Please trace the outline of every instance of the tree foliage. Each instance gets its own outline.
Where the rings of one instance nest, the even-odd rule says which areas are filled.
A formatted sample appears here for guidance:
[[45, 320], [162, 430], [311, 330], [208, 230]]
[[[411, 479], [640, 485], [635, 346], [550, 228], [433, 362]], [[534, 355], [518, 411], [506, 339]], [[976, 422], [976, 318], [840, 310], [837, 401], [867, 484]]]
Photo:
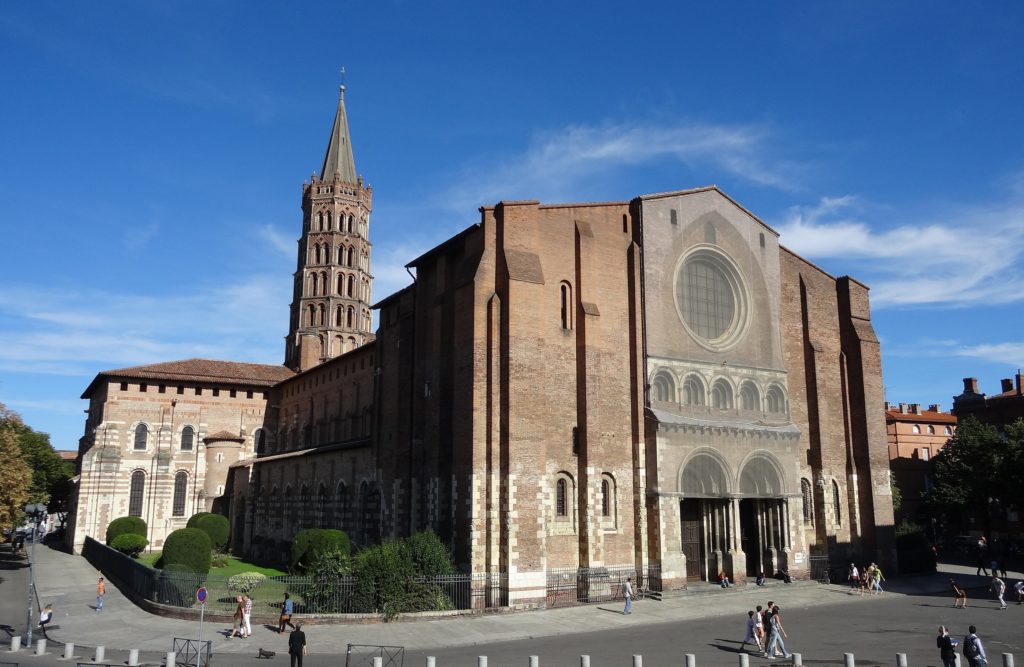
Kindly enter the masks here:
[[147, 533], [147, 523], [140, 517], [130, 516], [126, 516], [115, 519], [109, 523], [106, 530], [105, 541], [107, 545], [113, 546], [113, 542], [120, 536], [126, 534], [133, 534], [146, 537]]
[[346, 557], [350, 554], [351, 543], [347, 534], [342, 531], [334, 529], [322, 529], [314, 528], [299, 531], [292, 540], [290, 567], [293, 572], [300, 573], [308, 571], [324, 555], [330, 553], [339, 553]]
[[186, 528], [173, 531], [164, 542], [161, 560], [163, 569], [168, 569], [172, 566], [182, 566], [190, 571], [204, 574], [208, 573], [210, 568], [212, 544], [207, 534], [198, 528]]
[[1020, 503], [1021, 466], [1024, 461], [1024, 419], [1020, 419], [1002, 432], [993, 426], [981, 423], [971, 416], [959, 422], [956, 432], [933, 459], [935, 486], [927, 496], [928, 503], [940, 510], [971, 512], [987, 521], [997, 503], [1005, 508]]
[[220, 551], [224, 551], [228, 543], [230, 531], [230, 527], [228, 519], [222, 515], [213, 513], [203, 513], [193, 517], [189, 522], [188, 527], [195, 528], [201, 530], [207, 534], [214, 550]]
[[137, 558], [148, 545], [148, 540], [144, 536], [133, 533], [122, 533], [109, 543], [112, 548], [132, 558]]
[[33, 480], [33, 474], [20, 445], [20, 435], [25, 428], [19, 415], [9, 410], [0, 402], [0, 529], [6, 530], [11, 528], [22, 518], [23, 508], [30, 498], [30, 490]]

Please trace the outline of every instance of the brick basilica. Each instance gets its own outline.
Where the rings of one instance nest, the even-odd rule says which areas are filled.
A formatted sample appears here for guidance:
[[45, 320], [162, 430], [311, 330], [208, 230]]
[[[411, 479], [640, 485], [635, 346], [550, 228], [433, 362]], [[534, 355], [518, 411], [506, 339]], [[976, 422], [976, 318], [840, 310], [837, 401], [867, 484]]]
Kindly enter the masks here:
[[[856, 553], [888, 565], [895, 560], [892, 511], [879, 344], [872, 327], [867, 287], [850, 277], [834, 277], [780, 245], [777, 233], [715, 186], [638, 196], [629, 201], [576, 204], [504, 201], [480, 209], [480, 221], [409, 263], [414, 283], [371, 306], [370, 219], [373, 193], [355, 170], [342, 89], [322, 169], [302, 188], [302, 224], [283, 366], [194, 359], [100, 372], [82, 396], [90, 401], [68, 543], [79, 550], [87, 534], [102, 540], [108, 521], [131, 513], [146, 518], [154, 548], [196, 511], [213, 510], [230, 516], [233, 551], [269, 561], [283, 559], [295, 532], [305, 527], [338, 527], [362, 545], [431, 528], [450, 544], [458, 565], [468, 572], [507, 574], [507, 605], [528, 606], [543, 603], [547, 576], [556, 569], [630, 567], [659, 573], [666, 588], [725, 574], [738, 581], [785, 567], [796, 576], [808, 576], [815, 558]], [[378, 329], [371, 332], [371, 308], [378, 310]]]

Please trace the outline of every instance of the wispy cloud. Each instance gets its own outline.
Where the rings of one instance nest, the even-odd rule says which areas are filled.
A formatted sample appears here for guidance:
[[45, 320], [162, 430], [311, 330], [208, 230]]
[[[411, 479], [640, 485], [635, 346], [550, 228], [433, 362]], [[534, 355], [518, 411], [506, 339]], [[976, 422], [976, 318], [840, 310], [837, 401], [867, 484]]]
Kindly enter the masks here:
[[265, 241], [278, 252], [291, 259], [295, 258], [297, 250], [296, 240], [283, 233], [275, 226], [269, 224], [265, 224], [257, 229], [258, 237]]
[[156, 222], [151, 222], [147, 224], [139, 226], [130, 226], [125, 232], [123, 238], [123, 244], [128, 251], [137, 251], [144, 248], [156, 237], [160, 230], [160, 225]]
[[1014, 369], [1024, 367], [1024, 340], [1020, 341], [989, 342], [983, 343], [967, 342], [957, 339], [918, 339], [885, 346], [886, 354], [895, 357], [918, 358], [943, 358], [958, 357], [975, 359], [990, 362]]
[[456, 187], [444, 193], [446, 201], [458, 210], [473, 209], [479, 205], [493, 203], [501, 199], [538, 198], [547, 201], [561, 201], [577, 198], [584, 185], [595, 178], [612, 174], [624, 168], [665, 160], [673, 161], [690, 168], [714, 168], [755, 184], [783, 190], [796, 188], [800, 166], [794, 162], [779, 158], [772, 146], [776, 138], [770, 127], [762, 125], [723, 125], [677, 122], [661, 125], [650, 123], [609, 123], [597, 126], [576, 125], [538, 135], [527, 150], [521, 154], [475, 165], [468, 169]]
[[[10, 285], [0, 289], [0, 311], [8, 323], [0, 334], [0, 370], [57, 374], [90, 375], [100, 368], [195, 356], [258, 361], [273, 363], [281, 360], [280, 336], [287, 324], [288, 283], [275, 275], [254, 275], [234, 283], [186, 293], [153, 294], [115, 293], [92, 290], [48, 290], [29, 285]], [[46, 312], [37, 312], [40, 302], [48, 305]]]
[[1024, 203], [1013, 200], [999, 205], [947, 208], [943, 214], [922, 220], [904, 220], [888, 227], [883, 220], [871, 225], [863, 219], [867, 208], [855, 196], [823, 198], [813, 206], [792, 208], [778, 227], [784, 245], [807, 257], [835, 259], [838, 265], [850, 264], [872, 287], [872, 303], [877, 306], [918, 305], [964, 306], [1015, 302], [1023, 299], [1021, 261], [1024, 257]]

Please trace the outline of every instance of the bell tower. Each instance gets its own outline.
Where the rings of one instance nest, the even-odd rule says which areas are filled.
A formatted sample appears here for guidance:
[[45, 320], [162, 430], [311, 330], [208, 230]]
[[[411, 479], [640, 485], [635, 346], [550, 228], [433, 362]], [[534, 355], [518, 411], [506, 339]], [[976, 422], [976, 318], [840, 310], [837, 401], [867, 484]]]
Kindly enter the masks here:
[[290, 327], [286, 342], [285, 365], [300, 372], [353, 349], [372, 339], [370, 306], [371, 292], [369, 222], [372, 205], [372, 188], [364, 185], [362, 177], [357, 176], [350, 139], [345, 103], [345, 86], [341, 84], [337, 109], [320, 176], [314, 172], [311, 181], [303, 184], [302, 195], [303, 226], [298, 245], [297, 269], [294, 274], [293, 297], [290, 307]]

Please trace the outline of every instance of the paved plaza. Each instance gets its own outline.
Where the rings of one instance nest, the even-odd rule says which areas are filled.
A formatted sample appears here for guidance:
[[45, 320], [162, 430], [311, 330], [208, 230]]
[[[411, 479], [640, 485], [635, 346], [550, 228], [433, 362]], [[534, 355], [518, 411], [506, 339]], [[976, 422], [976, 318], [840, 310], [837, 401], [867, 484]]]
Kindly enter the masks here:
[[[631, 616], [622, 616], [618, 602], [540, 611], [403, 622], [354, 625], [306, 625], [310, 653], [307, 666], [343, 665], [347, 644], [405, 646], [405, 665], [423, 665], [427, 655], [436, 656], [438, 666], [472, 667], [481, 654], [489, 657], [488, 667], [528, 664], [530, 654], [540, 656], [540, 665], [578, 665], [580, 654], [590, 655], [593, 667], [631, 666], [633, 654], [642, 654], [645, 667], [682, 665], [686, 652], [697, 655], [697, 665], [736, 665], [747, 610], [772, 598], [781, 607], [790, 651], [801, 652], [807, 665], [841, 665], [843, 652], [854, 652], [858, 665], [895, 665], [895, 653], [907, 653], [913, 666], [939, 664], [934, 646], [935, 628], [942, 622], [961, 637], [970, 623], [977, 624], [994, 666], [999, 664], [999, 652], [1011, 652], [1024, 661], [1024, 607], [1013, 603], [1003, 612], [984, 588], [987, 580], [960, 566], [944, 565], [938, 576], [890, 578], [887, 593], [877, 597], [850, 596], [845, 587], [802, 582], [789, 586], [774, 581], [766, 588], [747, 587], [722, 590], [710, 585], [661, 601], [638, 601]], [[110, 585], [102, 613], [92, 610], [97, 573], [85, 560], [41, 545], [37, 550], [37, 574], [40, 602], [53, 604], [59, 629], [50, 633], [49, 656], [37, 657], [23, 652], [16, 659], [21, 665], [64, 665], [62, 641], [75, 642], [78, 659], [89, 662], [96, 644], [107, 646], [107, 662], [124, 664], [129, 648], [141, 649], [143, 663], [160, 664], [174, 637], [197, 637], [198, 622], [164, 618], [139, 610]], [[252, 639], [227, 641], [224, 623], [206, 623], [203, 636], [214, 640], [215, 665], [287, 665], [286, 638], [265, 626], [255, 627]], [[0, 612], [8, 632], [24, 634], [26, 570], [6, 559], [3, 576]], [[951, 573], [971, 589], [968, 610], [953, 610], [945, 581]], [[278, 652], [274, 659], [255, 662], [258, 647]], [[750, 665], [770, 664], [768, 660], [750, 655]], [[1012, 582], [1022, 576], [1011, 573]]]

